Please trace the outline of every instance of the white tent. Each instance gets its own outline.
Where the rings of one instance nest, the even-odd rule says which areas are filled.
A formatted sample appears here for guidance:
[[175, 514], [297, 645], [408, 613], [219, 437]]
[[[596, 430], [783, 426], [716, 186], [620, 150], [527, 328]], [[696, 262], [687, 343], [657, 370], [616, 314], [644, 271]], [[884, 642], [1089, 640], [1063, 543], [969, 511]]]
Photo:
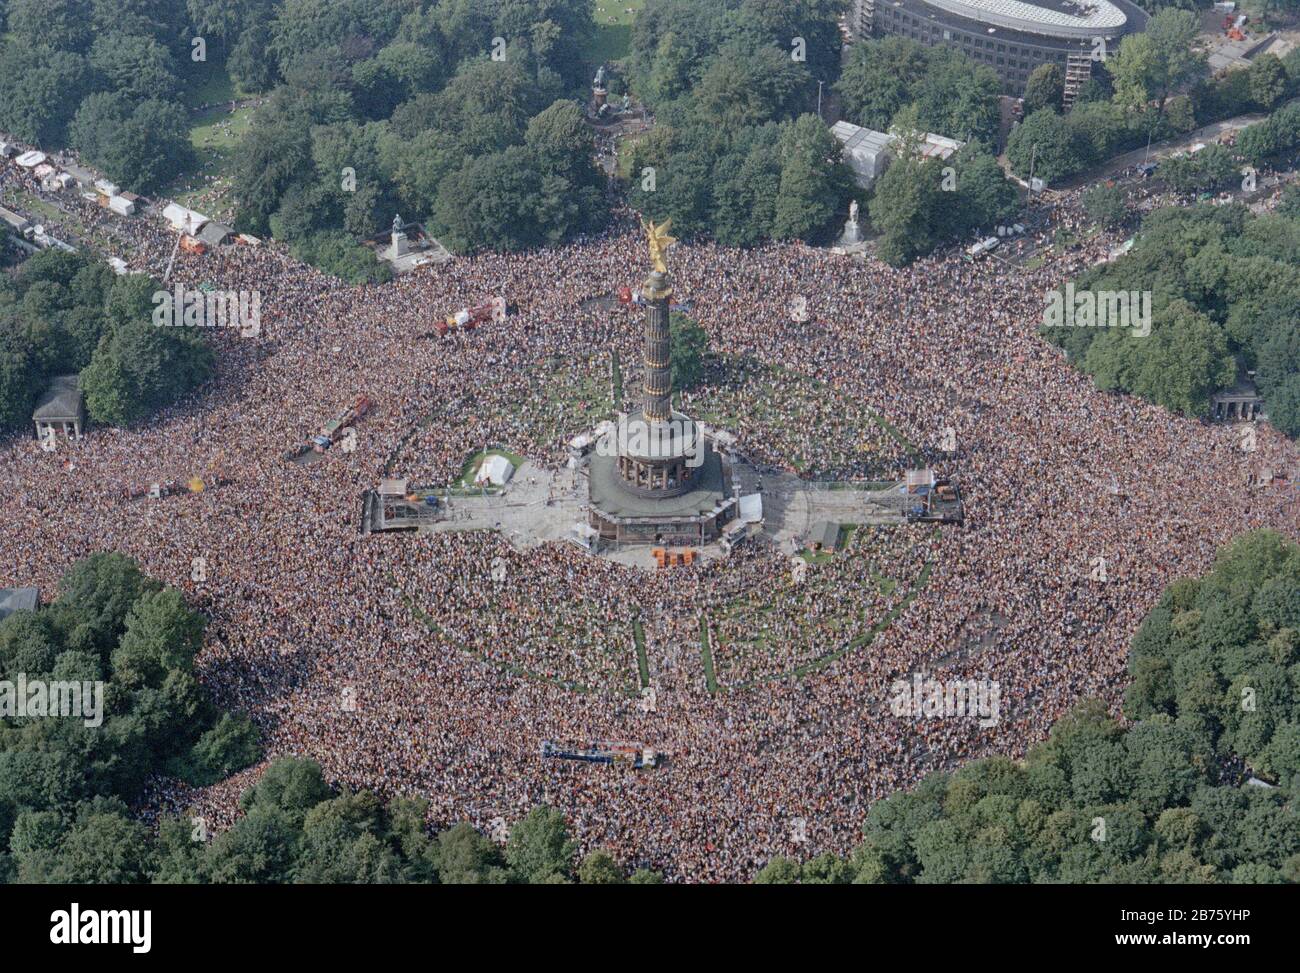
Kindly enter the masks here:
[[[848, 122], [840, 121], [831, 126], [831, 131], [843, 148], [843, 160], [853, 172], [859, 186], [869, 188], [896, 155], [897, 134], [881, 132], [861, 127]], [[964, 142], [931, 133], [923, 133], [923, 138], [916, 148], [922, 157], [946, 160], [954, 153], [964, 146]]]
[[490, 484], [494, 486], [503, 486], [510, 479], [514, 472], [514, 466], [508, 459], [498, 454], [494, 454], [485, 458], [480, 467], [474, 481], [476, 485], [483, 484]]
[[843, 160], [853, 172], [857, 183], [864, 188], [868, 188], [884, 170], [892, 158], [889, 150], [894, 137], [888, 134], [865, 128], [841, 120], [831, 127], [831, 132], [843, 146]]
[[195, 234], [209, 221], [206, 216], [174, 203], [170, 203], [163, 209], [163, 215], [175, 230]]
[[47, 157], [44, 153], [34, 150], [22, 154], [17, 157], [16, 162], [20, 167], [27, 168], [34, 168], [46, 162]]
[[744, 523], [757, 523], [763, 521], [762, 500], [762, 495], [757, 493], [739, 497], [739, 520]]

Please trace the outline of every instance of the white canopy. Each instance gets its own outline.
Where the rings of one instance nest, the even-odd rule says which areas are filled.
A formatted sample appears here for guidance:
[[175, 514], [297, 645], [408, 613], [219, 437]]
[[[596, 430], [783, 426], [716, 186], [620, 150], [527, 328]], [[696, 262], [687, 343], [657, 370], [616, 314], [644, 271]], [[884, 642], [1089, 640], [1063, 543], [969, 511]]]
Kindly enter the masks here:
[[490, 483], [495, 486], [502, 486], [510, 479], [514, 471], [514, 467], [508, 459], [498, 454], [485, 457], [474, 480], [476, 484]]
[[174, 203], [170, 203], [163, 209], [163, 215], [174, 229], [192, 234], [197, 233], [209, 220], [206, 216]]

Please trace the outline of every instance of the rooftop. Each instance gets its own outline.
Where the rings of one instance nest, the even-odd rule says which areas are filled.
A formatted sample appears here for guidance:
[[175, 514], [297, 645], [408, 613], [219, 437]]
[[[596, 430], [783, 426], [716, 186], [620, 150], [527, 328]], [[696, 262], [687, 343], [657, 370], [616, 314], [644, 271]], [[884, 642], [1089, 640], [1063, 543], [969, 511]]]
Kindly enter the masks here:
[[83, 397], [79, 387], [79, 379], [77, 375], [65, 375], [52, 378], [49, 386], [39, 399], [33, 414], [33, 420], [58, 421], [69, 421], [80, 418], [84, 413]]
[[[878, 0], [878, 2], [902, 8], [922, 21], [928, 19], [975, 35], [1012, 43], [1024, 43], [1055, 48], [1091, 48], [1093, 36], [1101, 36], [1111, 40], [1124, 35], [1145, 29], [1150, 15], [1128, 0], [1102, 0], [1102, 5], [1112, 8], [1120, 14], [1118, 25], [1101, 27], [1078, 21], [1059, 9], [1062, 5], [1051, 0], [920, 0]], [[992, 8], [1002, 3], [1010, 4], [1010, 9], [999, 11]], [[1056, 23], [1053, 14], [1065, 18], [1066, 24]]]
[[726, 498], [724, 477], [721, 458], [714, 450], [708, 449], [695, 489], [679, 495], [661, 498], [640, 497], [625, 488], [617, 467], [616, 457], [593, 453], [589, 467], [589, 484], [591, 505], [608, 516], [620, 518], [683, 518], [707, 515], [719, 506]]
[[1124, 27], [1127, 18], [1123, 11], [1107, 0], [926, 0], [932, 5], [952, 13], [991, 24], [1016, 29], [1032, 30], [1034, 26], [1056, 28], [1066, 32], [1115, 30]]
[[34, 587], [0, 589], [0, 620], [4, 619], [13, 612], [23, 610], [34, 611], [39, 605], [39, 589]]

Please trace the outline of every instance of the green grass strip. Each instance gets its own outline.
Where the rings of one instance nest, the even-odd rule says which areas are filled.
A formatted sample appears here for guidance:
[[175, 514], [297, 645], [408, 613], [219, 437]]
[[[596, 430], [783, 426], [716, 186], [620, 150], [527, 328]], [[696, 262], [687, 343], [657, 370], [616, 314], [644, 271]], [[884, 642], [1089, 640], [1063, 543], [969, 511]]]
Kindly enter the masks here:
[[644, 689], [650, 686], [650, 678], [645, 635], [639, 616], [633, 619], [633, 630], [640, 682], [640, 687]]
[[709, 636], [706, 616], [701, 615], [700, 621], [701, 641], [701, 656], [705, 674], [706, 686], [710, 694], [716, 694], [719, 689], [715, 673], [713, 656]]

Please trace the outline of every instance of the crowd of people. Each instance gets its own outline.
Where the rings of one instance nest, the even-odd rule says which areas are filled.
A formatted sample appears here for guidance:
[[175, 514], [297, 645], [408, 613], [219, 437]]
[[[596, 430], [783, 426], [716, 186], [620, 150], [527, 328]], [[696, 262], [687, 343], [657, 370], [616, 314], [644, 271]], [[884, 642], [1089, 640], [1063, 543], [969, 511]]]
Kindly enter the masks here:
[[[568, 437], [591, 427], [610, 407], [608, 350], [636, 363], [642, 331], [637, 313], [599, 301], [645, 275], [645, 245], [629, 218], [604, 234], [542, 251], [461, 259], [381, 285], [343, 286], [268, 244], [177, 254], [170, 281], [261, 292], [261, 335], [216, 332], [217, 376], [187, 400], [138, 428], [98, 428], [50, 453], [23, 435], [0, 444], [0, 585], [52, 585], [72, 563], [100, 549], [122, 550], [167, 584], [181, 588], [211, 618], [197, 668], [219, 704], [247, 711], [263, 730], [268, 754], [316, 758], [334, 784], [427, 797], [432, 825], [517, 819], [541, 801], [563, 809], [583, 850], [607, 846], [627, 867], [652, 866], [681, 881], [747, 880], [773, 855], [848, 850], [871, 802], [935, 769], [991, 753], [1019, 754], [1082, 696], [1100, 696], [1117, 709], [1130, 637], [1172, 580], [1206, 571], [1216, 548], [1242, 531], [1267, 526], [1297, 534], [1295, 446], [1262, 425], [1254, 452], [1242, 452], [1238, 430], [1173, 415], [1131, 397], [1100, 392], [1037, 334], [1045, 293], [1101, 257], [1115, 241], [1103, 234], [1063, 251], [1046, 247], [1053, 228], [1078, 222], [1077, 198], [1044, 201], [1037, 265], [937, 254], [903, 270], [789, 243], [750, 250], [679, 244], [669, 256], [677, 294], [689, 297], [717, 355], [756, 363], [861, 409], [842, 416], [818, 410], [819, 397], [773, 393], [779, 407], [742, 409], [728, 431], [775, 463], [796, 450], [808, 469], [863, 475], [846, 456], [869, 431], [855, 426], [878, 416], [963, 485], [964, 527], [900, 526], [859, 531], [846, 551], [795, 583], [788, 552], [758, 544], [719, 561], [648, 573], [558, 543], [519, 553], [499, 534], [359, 535], [358, 496], [387, 475], [450, 483], [471, 453], [493, 443], [558, 469]], [[890, 685], [921, 671], [933, 678], [995, 680], [1002, 694], [999, 722], [893, 715]], [[636, 771], [541, 758], [543, 740], [581, 745], [594, 740], [637, 740], [668, 755], [663, 767]], [[256, 768], [200, 792], [159, 780], [144, 813], [196, 811], [228, 824]], [[375, 406], [356, 426], [358, 448], [299, 465], [282, 457], [360, 394]], [[131, 268], [162, 277], [176, 238], [147, 215], [114, 225], [132, 239]], [[507, 320], [438, 337], [433, 322], [500, 293], [512, 306]], [[127, 500], [141, 486], [197, 476], [229, 481], [199, 493]], [[642, 627], [654, 706], [639, 696], [635, 626]], [[701, 652], [703, 618], [721, 685], [707, 686]], [[1291, 485], [1253, 486], [1259, 469], [1291, 472]], [[843, 648], [841, 657], [801, 675], [779, 675]], [[913, 459], [888, 452], [895, 476]]]

